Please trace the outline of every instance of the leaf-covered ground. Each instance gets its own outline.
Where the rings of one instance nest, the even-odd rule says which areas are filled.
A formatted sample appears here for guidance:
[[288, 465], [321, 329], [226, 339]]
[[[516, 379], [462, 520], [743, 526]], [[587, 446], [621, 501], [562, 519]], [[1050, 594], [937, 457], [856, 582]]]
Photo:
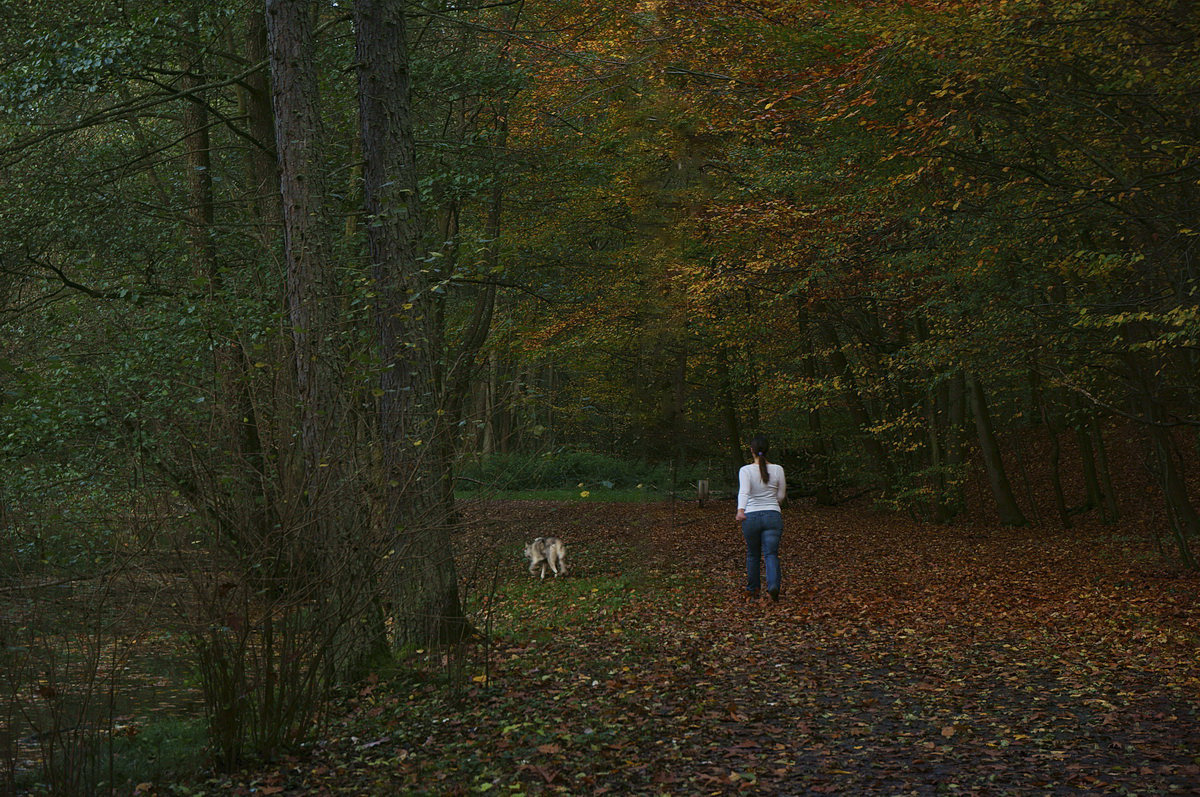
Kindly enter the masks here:
[[[435, 654], [429, 678], [385, 675], [362, 689], [311, 752], [223, 785], [233, 793], [282, 794], [512, 793], [671, 794], [750, 792], [789, 794], [1192, 794], [1200, 792], [1200, 666], [1197, 662], [1200, 581], [1144, 555], [1144, 536], [1115, 537], [1112, 529], [1016, 531], [981, 525], [943, 529], [869, 511], [798, 506], [785, 511], [784, 596], [778, 605], [744, 600], [740, 591], [742, 548], [730, 503], [627, 504], [510, 502], [477, 507], [473, 527], [457, 541], [480, 625], [492, 630], [491, 642], [440, 668]], [[569, 541], [571, 577], [540, 582], [527, 575], [519, 556], [523, 541], [552, 532]], [[467, 667], [456, 699], [435, 683], [435, 676], [458, 665]]]

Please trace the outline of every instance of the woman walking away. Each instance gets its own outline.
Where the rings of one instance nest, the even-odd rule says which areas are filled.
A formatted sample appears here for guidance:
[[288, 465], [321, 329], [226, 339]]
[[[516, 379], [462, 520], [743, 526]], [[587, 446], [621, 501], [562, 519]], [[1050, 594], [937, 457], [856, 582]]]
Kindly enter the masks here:
[[767, 461], [768, 439], [760, 433], [752, 438], [750, 445], [754, 463], [742, 467], [739, 472], [739, 488], [736, 520], [741, 524], [742, 533], [746, 543], [746, 594], [752, 597], [758, 594], [760, 579], [760, 560], [764, 563], [767, 591], [773, 600], [778, 600], [780, 589], [780, 571], [778, 552], [782, 530], [781, 504], [786, 499], [786, 483], [783, 467]]

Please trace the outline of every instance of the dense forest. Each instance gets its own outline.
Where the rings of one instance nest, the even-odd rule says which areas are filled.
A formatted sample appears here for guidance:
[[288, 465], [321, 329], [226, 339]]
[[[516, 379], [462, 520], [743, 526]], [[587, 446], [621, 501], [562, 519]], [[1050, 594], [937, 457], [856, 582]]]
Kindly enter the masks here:
[[[119, 659], [123, 624], [153, 582], [156, 607], [173, 606], [204, 707], [207, 744], [222, 767], [276, 752], [307, 738], [334, 690], [385, 660], [478, 635], [453, 550], [463, 490], [596, 485], [693, 494], [696, 478], [727, 490], [750, 433], [768, 432], [795, 496], [829, 508], [853, 497], [912, 521], [949, 529], [970, 510], [1009, 526], [1120, 523], [1122, 490], [1153, 491], [1152, 545], [1171, 566], [1197, 569], [1200, 405], [1200, 15], [1192, 0], [1002, 0], [998, 2], [722, 0], [507, 0], [473, 3], [342, 0], [13, 0], [0, 9], [0, 658], [3, 672], [0, 785], [17, 786], [23, 724], [54, 728], [60, 740], [43, 745], [44, 777], [70, 792], [102, 781], [103, 757], [57, 732], [113, 710], [100, 677], [78, 699], [47, 708], [76, 672]], [[1113, 461], [1115, 436], [1135, 439], [1136, 469]]]

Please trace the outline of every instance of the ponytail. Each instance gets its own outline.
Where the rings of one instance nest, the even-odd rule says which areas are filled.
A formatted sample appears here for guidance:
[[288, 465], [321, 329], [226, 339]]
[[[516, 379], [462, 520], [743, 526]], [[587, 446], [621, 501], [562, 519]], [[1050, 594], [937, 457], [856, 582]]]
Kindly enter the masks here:
[[767, 437], [761, 434], [757, 434], [751, 439], [750, 444], [763, 483], [768, 485], [769, 481], [768, 463], [766, 456], [769, 447]]

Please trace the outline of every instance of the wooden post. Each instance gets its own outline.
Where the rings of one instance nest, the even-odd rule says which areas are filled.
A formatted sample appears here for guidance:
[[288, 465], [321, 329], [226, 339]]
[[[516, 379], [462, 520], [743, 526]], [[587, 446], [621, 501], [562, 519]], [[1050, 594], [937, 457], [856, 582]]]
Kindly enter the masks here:
[[709, 496], [709, 480], [705, 479], [697, 481], [698, 506], [703, 507], [705, 501]]

